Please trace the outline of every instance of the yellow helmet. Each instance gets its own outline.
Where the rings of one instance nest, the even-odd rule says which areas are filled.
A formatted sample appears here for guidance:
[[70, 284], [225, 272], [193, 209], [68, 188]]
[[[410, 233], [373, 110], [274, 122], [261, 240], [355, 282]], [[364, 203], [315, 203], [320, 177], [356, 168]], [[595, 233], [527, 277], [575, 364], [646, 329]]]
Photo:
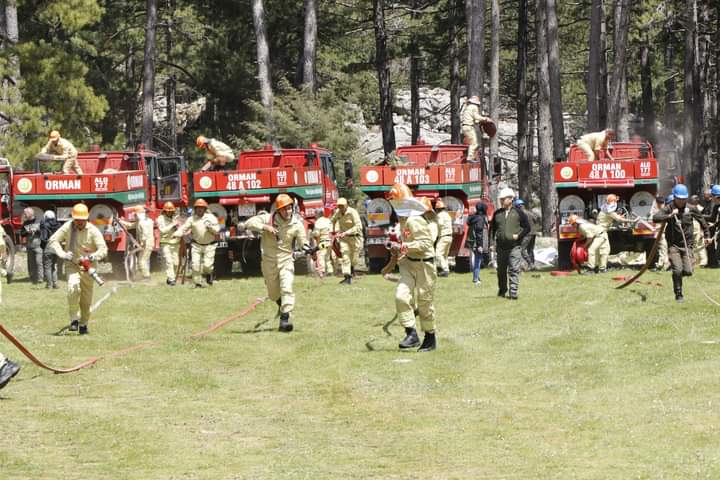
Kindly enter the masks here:
[[194, 208], [200, 208], [198, 207], [206, 208], [208, 207], [208, 203], [203, 199], [197, 199], [194, 204]]
[[176, 210], [176, 208], [173, 203], [168, 201], [163, 206], [162, 210], [165, 212], [175, 212]]
[[275, 210], [279, 210], [289, 205], [293, 205], [293, 199], [289, 195], [282, 193], [276, 197], [275, 204]]
[[54, 130], [49, 133], [49, 139], [53, 141], [58, 140], [60, 137], [60, 133], [58, 130]]
[[197, 148], [203, 148], [208, 141], [206, 137], [202, 135], [199, 135], [196, 140], [196, 144]]
[[79, 203], [75, 205], [74, 204], [71, 215], [73, 219], [80, 220], [88, 220], [89, 216], [89, 212], [88, 208], [85, 204]]

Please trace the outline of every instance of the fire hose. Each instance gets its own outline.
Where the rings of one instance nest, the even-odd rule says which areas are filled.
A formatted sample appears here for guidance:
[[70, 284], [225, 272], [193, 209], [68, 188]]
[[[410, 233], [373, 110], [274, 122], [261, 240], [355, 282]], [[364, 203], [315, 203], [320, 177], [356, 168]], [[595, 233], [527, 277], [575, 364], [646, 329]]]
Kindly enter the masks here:
[[620, 285], [615, 288], [617, 289], [622, 289], [633, 283], [641, 277], [650, 267], [655, 259], [656, 254], [667, 224], [666, 221], [661, 224], [656, 237], [649, 254], [648, 254], [645, 265], [637, 273]]

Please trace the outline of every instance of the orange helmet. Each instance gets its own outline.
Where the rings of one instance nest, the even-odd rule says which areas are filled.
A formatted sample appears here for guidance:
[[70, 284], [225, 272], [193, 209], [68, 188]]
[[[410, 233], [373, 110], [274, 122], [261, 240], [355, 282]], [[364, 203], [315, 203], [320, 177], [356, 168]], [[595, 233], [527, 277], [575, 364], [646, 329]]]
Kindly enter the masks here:
[[413, 194], [407, 185], [400, 183], [395, 183], [387, 193], [386, 195], [386, 199], [391, 200], [399, 200], [403, 199], [412, 198]]
[[54, 141], [59, 139], [60, 137], [60, 133], [58, 130], [54, 130], [49, 133], [49, 139]]
[[74, 204], [71, 215], [73, 219], [80, 220], [88, 220], [89, 216], [89, 212], [88, 208], [85, 204], [79, 203], [75, 205]]
[[176, 208], [173, 203], [168, 201], [163, 206], [162, 210], [165, 212], [175, 212], [176, 210]]
[[279, 194], [276, 198], [275, 202], [275, 206], [276, 210], [279, 210], [289, 205], [293, 205], [293, 199], [289, 195], [282, 193], [284, 194]]
[[199, 207], [206, 208], [208, 207], [208, 203], [203, 199], [199, 199], [194, 202], [194, 207], [197, 208]]
[[572, 214], [568, 216], [567, 221], [570, 225], [575, 225], [577, 222], [579, 218], [580, 217], [576, 214]]
[[431, 199], [428, 197], [422, 197], [421, 196], [420, 201], [425, 207], [427, 213], [427, 211], [431, 211], [433, 210], [432, 203]]
[[206, 137], [202, 135], [199, 135], [196, 140], [196, 144], [197, 148], [203, 148], [208, 141]]
[[442, 200], [438, 198], [435, 203], [435, 209], [437, 209], [437, 210], [446, 208], [444, 202], [442, 202]]

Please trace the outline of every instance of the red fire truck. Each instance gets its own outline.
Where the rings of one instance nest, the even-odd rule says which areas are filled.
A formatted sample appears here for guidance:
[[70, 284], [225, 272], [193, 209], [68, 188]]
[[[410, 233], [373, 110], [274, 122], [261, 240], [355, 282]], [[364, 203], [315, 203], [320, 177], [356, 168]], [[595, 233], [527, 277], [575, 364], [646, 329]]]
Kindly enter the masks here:
[[14, 212], [11, 220], [16, 233], [22, 224], [21, 211], [28, 206], [35, 210], [35, 218], [41, 219], [45, 210], [54, 210], [59, 221], [70, 219], [72, 207], [75, 203], [82, 202], [89, 206], [90, 221], [99, 228], [108, 244], [110, 260], [115, 271], [123, 269], [128, 241], [124, 231], [115, 220], [119, 218], [130, 220], [135, 206], [144, 205], [148, 210], [148, 215], [154, 219], [160, 213], [163, 203], [169, 201], [181, 207], [188, 205], [189, 196], [187, 171], [184, 159], [178, 156], [168, 157], [141, 148], [137, 151], [103, 151], [99, 149], [78, 153], [78, 162], [84, 174], [43, 173], [39, 159], [35, 163], [35, 170], [30, 172], [17, 171], [11, 178]]
[[654, 226], [651, 221], [651, 211], [659, 186], [658, 164], [651, 144], [644, 141], [612, 143], [611, 160], [603, 150], [596, 161], [588, 161], [584, 153], [575, 145], [570, 146], [567, 161], [554, 164], [554, 179], [559, 203], [557, 221], [559, 264], [560, 269], [571, 269], [570, 249], [577, 235], [576, 228], [567, 223], [568, 216], [574, 213], [587, 219], [594, 218], [610, 193], [620, 196], [617, 212], [639, 222], [633, 224], [615, 225], [608, 232], [612, 254], [624, 251], [649, 252], [654, 240]]
[[271, 212], [273, 199], [280, 193], [290, 194], [296, 201], [296, 211], [305, 219], [306, 227], [314, 223], [316, 209], [327, 209], [326, 212], [334, 207], [338, 197], [333, 153], [312, 143], [308, 148], [275, 148], [269, 145], [260, 150], [241, 152], [238, 157], [237, 166], [235, 170], [195, 172], [193, 176], [194, 196], [208, 201], [210, 210], [214, 213], [225, 228], [220, 234], [215, 265], [217, 274], [228, 274], [234, 262], [239, 262], [242, 271], [259, 269], [260, 261], [259, 235], [238, 227], [245, 220], [261, 211]]
[[394, 183], [404, 183], [411, 187], [415, 196], [424, 197], [441, 198], [453, 220], [453, 240], [449, 255], [455, 257], [455, 271], [470, 271], [470, 251], [465, 246], [466, 234], [466, 218], [470, 213], [474, 213], [476, 204], [482, 202], [486, 204], [489, 216], [494, 212], [494, 205], [489, 196], [489, 176], [484, 162], [470, 163], [466, 161], [467, 146], [454, 144], [428, 145], [421, 141], [416, 145], [399, 147], [396, 152], [400, 160], [400, 165], [365, 166], [360, 169], [360, 189], [371, 199], [366, 208], [368, 226], [367, 245], [369, 269], [373, 272], [379, 272], [388, 260], [388, 252], [384, 245], [388, 240], [389, 230], [393, 222], [391, 204], [383, 197]]
[[4, 264], [0, 258], [0, 269], [5, 268], [11, 275], [14, 269], [14, 255], [15, 251], [14, 232], [15, 229], [12, 224], [13, 210], [12, 192], [11, 188], [13, 176], [13, 171], [9, 161], [5, 158], [0, 158], [0, 233], [3, 237], [6, 245], [6, 258]]

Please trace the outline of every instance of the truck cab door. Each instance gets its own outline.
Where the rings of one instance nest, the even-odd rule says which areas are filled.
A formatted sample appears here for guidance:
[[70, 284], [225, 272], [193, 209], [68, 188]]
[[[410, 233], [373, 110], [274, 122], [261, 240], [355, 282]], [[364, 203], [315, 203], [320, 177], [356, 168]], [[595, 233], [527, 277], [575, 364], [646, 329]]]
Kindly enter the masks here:
[[186, 169], [185, 162], [183, 157], [175, 156], [177, 157], [156, 157], [155, 179], [157, 196], [157, 204], [161, 205], [167, 201], [176, 203], [186, 201], [186, 189], [183, 188], [186, 181]]

